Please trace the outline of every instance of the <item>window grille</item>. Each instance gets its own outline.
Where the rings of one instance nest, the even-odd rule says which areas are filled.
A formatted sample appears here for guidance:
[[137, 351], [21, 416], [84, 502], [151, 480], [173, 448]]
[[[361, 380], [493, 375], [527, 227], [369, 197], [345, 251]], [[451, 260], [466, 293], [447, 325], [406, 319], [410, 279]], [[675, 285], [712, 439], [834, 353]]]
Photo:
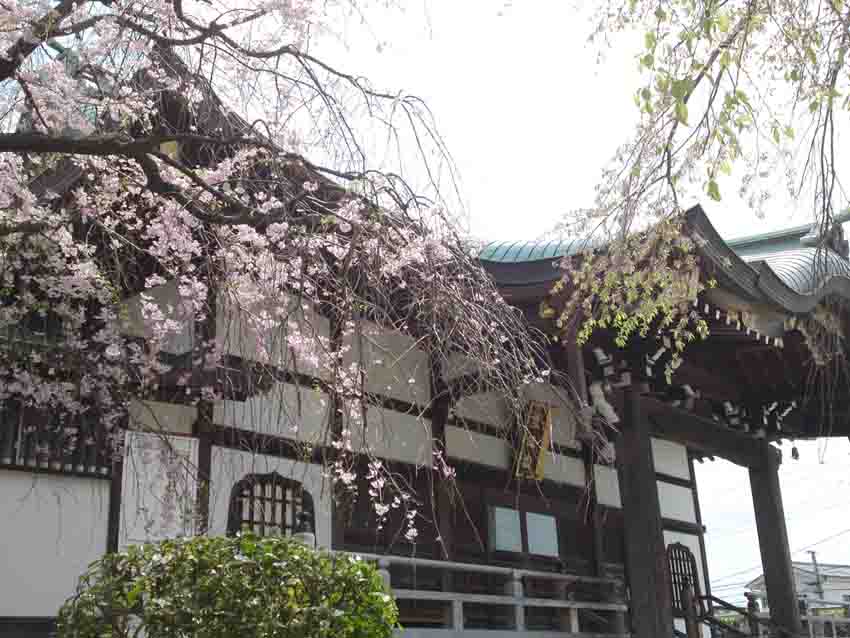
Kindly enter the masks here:
[[[315, 531], [314, 509], [312, 498], [299, 482], [286, 478], [275, 472], [265, 474], [251, 474], [238, 481], [232, 489], [228, 516], [227, 533], [233, 535], [241, 531], [251, 531], [260, 536], [282, 535], [288, 536], [298, 531]], [[306, 525], [310, 525], [310, 530], [302, 529]]]

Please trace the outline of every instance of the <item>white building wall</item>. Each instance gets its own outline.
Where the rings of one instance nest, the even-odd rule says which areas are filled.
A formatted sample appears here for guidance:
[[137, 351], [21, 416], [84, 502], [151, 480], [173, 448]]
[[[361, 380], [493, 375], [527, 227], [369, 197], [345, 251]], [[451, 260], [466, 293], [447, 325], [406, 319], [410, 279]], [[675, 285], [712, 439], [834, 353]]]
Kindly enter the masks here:
[[223, 401], [215, 404], [213, 419], [216, 424], [228, 426], [265, 434], [284, 437], [315, 444], [324, 442], [329, 420], [329, 403], [327, 395], [320, 390], [282, 383], [274, 386], [268, 392], [251, 397], [245, 401]]
[[694, 503], [693, 490], [690, 488], [672, 484], [662, 481], [657, 481], [657, 486], [662, 517], [692, 523], [697, 523], [697, 518]]
[[365, 386], [368, 391], [410, 403], [423, 406], [427, 404], [430, 398], [430, 366], [427, 353], [417, 347], [416, 342], [410, 337], [400, 333], [383, 330], [373, 323], [364, 321], [357, 324], [353, 332], [346, 336], [343, 343], [349, 348], [342, 359], [347, 366], [355, 362], [366, 373]]
[[453, 414], [458, 421], [468, 420], [486, 424], [501, 430], [507, 429], [512, 423], [508, 405], [502, 396], [493, 392], [464, 396], [453, 405]]
[[363, 429], [360, 425], [352, 426], [352, 444], [355, 451], [367, 449], [373, 456], [401, 461], [412, 464], [430, 466], [433, 462], [431, 425], [429, 420], [417, 416], [375, 406], [368, 406], [366, 414], [365, 438]]
[[615, 468], [606, 466], [594, 465], [594, 478], [596, 485], [597, 499], [600, 504], [610, 507], [621, 508], [622, 506], [619, 484], [618, 474]]
[[0, 600], [0, 616], [25, 617], [55, 617], [63, 602], [74, 593], [78, 579], [90, 563], [102, 556], [106, 549], [109, 491], [110, 481], [104, 480], [0, 470]]
[[196, 534], [195, 506], [197, 495], [196, 471], [198, 459], [198, 440], [191, 437], [127, 431], [125, 438], [119, 530], [119, 547]]
[[[177, 322], [181, 326], [177, 330], [168, 333], [162, 348], [167, 352], [178, 354], [190, 351], [193, 345], [194, 331], [194, 322], [190, 312], [180, 303], [176, 282], [170, 282], [163, 285], [152, 288], [143, 293], [154, 303], [162, 314], [163, 318]], [[149, 338], [153, 336], [150, 324], [146, 324], [143, 310], [142, 295], [137, 295], [125, 300], [119, 313], [119, 319], [122, 333], [131, 336], [142, 338]]]
[[554, 453], [550, 453], [545, 460], [544, 471], [546, 479], [561, 483], [573, 485], [580, 487], [585, 487], [585, 469], [583, 461], [574, 457]]
[[197, 418], [197, 408], [192, 406], [152, 401], [134, 401], [130, 403], [129, 414], [130, 420], [129, 424], [130, 428], [146, 431], [188, 435], [192, 433], [192, 427]]
[[680, 444], [660, 439], [652, 438], [651, 441], [654, 465], [656, 472], [665, 474], [685, 480], [691, 480], [690, 469], [686, 447]]
[[222, 352], [250, 360], [260, 361], [308, 375], [324, 378], [328, 376], [326, 368], [321, 362], [326, 359], [329, 336], [329, 322], [327, 318], [320, 316], [309, 302], [281, 295], [279, 301], [282, 306], [288, 304], [286, 314], [267, 324], [259, 321], [263, 316], [264, 308], [241, 308], [235, 300], [225, 296], [219, 300], [219, 309], [216, 325], [216, 338]]
[[506, 470], [510, 468], [511, 458], [511, 451], [506, 441], [501, 438], [483, 434], [455, 426], [446, 426], [446, 444], [449, 455], [453, 458], [466, 460], [488, 466]]
[[209, 533], [213, 535], [224, 535], [227, 530], [227, 520], [231, 491], [235, 483], [249, 474], [263, 474], [276, 472], [283, 476], [300, 482], [313, 499], [315, 514], [317, 546], [327, 548], [331, 547], [331, 523], [332, 501], [329, 483], [323, 478], [323, 468], [319, 465], [300, 462], [282, 458], [214, 446], [212, 452], [212, 474], [210, 486], [210, 522]]

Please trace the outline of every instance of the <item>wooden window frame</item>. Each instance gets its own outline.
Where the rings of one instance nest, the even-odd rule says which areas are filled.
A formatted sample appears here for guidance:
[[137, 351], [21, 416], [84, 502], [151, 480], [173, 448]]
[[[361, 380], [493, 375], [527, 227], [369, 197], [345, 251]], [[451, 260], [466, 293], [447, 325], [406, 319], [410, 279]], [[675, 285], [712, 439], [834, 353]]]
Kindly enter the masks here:
[[[489, 527], [491, 519], [491, 511], [495, 508], [511, 509], [519, 513], [521, 540], [522, 550], [518, 551], [500, 550], [496, 549], [493, 535], [495, 530], [489, 530], [487, 535], [488, 551], [494, 557], [504, 556], [521, 557], [529, 559], [555, 562], [564, 560], [564, 550], [561, 537], [562, 533], [560, 518], [553, 513], [534, 508], [524, 506], [515, 502], [509, 504], [490, 501], [487, 505], [486, 518]], [[557, 556], [532, 553], [529, 549], [528, 526], [527, 517], [528, 513], [552, 517], [555, 523], [555, 538], [558, 550]]]
[[[315, 510], [312, 497], [300, 482], [285, 477], [276, 472], [261, 474], [249, 474], [237, 481], [231, 491], [228, 510], [227, 533], [230, 537], [242, 531], [245, 524], [249, 524], [251, 530], [261, 536], [266, 536], [266, 527], [273, 525], [279, 529], [282, 535], [289, 536], [296, 532], [302, 514], [306, 514], [313, 531], [315, 534]], [[254, 520], [255, 503], [258, 498], [262, 502], [269, 501], [273, 508], [281, 506], [282, 519], [279, 523], [276, 519], [269, 522], [264, 515], [261, 520]], [[247, 520], [243, 517], [243, 501], [249, 497], [249, 516]], [[290, 521], [285, 520], [290, 502], [292, 504]], [[254, 492], [257, 486], [261, 486], [262, 494], [258, 495]], [[277, 488], [282, 490], [282, 500], [277, 498]], [[267, 488], [271, 488], [271, 496], [266, 495]], [[261, 530], [257, 533], [255, 528], [258, 524]], [[292, 501], [288, 500], [292, 494]]]

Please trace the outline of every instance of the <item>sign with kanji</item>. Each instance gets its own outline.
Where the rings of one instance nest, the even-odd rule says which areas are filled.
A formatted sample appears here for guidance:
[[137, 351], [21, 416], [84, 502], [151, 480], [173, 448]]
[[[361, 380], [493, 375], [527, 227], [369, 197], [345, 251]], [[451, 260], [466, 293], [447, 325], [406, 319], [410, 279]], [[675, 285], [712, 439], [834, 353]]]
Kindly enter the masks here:
[[530, 401], [526, 408], [526, 415], [524, 427], [519, 434], [520, 443], [515, 455], [515, 475], [519, 478], [542, 480], [544, 476], [545, 457], [550, 445], [552, 428], [551, 407], [544, 403], [536, 401]]

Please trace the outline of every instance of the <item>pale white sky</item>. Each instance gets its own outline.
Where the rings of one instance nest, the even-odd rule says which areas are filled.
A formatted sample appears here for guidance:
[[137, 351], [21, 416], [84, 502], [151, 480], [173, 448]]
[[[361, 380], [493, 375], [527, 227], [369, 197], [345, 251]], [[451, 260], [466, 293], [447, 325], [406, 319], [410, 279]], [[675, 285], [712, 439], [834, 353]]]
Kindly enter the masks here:
[[[483, 239], [527, 239], [539, 237], [552, 227], [565, 210], [592, 204], [593, 187], [606, 160], [628, 135], [637, 118], [632, 96], [638, 84], [633, 44], [641, 39], [624, 37], [601, 66], [586, 39], [591, 30], [586, 9], [592, 2], [552, 0], [412, 0], [371, 23], [375, 38], [343, 37], [349, 48], [348, 69], [368, 76], [376, 86], [404, 90], [422, 97], [429, 104], [461, 174], [462, 190], [473, 234]], [[720, 460], [697, 467], [703, 519], [707, 529], [709, 571], [721, 597], [738, 597], [743, 583], [760, 574], [760, 560], [747, 471]], [[790, 445], [785, 445], [781, 475], [791, 550], [801, 549], [850, 527], [850, 498], [847, 491], [849, 443], [844, 438], [827, 444], [800, 443], [801, 461], [791, 461]], [[768, 220], [759, 220], [739, 201], [725, 195], [723, 204], [703, 204], [716, 227], [728, 238], [809, 221], [803, 210], [794, 211], [790, 202], [779, 202]], [[815, 546], [820, 561], [850, 563], [850, 537], [850, 532]], [[798, 560], [809, 558], [804, 552], [793, 556]]]

